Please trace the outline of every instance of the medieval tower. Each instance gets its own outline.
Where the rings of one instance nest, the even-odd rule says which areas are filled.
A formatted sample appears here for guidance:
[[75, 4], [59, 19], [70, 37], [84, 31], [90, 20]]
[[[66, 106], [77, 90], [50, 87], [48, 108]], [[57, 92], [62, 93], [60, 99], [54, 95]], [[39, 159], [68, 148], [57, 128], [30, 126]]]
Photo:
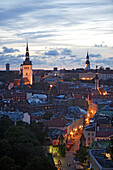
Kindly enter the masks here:
[[32, 62], [30, 60], [29, 55], [28, 42], [27, 43], [26, 50], [25, 61], [23, 61], [23, 65], [22, 63], [20, 70], [22, 70], [23, 77], [24, 83], [24, 84], [28, 84], [32, 85]]

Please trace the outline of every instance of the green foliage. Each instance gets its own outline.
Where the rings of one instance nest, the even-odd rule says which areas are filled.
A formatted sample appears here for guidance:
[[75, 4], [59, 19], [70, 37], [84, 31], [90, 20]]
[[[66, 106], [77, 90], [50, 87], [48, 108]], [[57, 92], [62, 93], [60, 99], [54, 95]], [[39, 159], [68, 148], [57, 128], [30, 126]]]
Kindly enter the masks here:
[[11, 126], [13, 126], [13, 122], [7, 117], [9, 116], [3, 116], [0, 120], [0, 138], [4, 138], [4, 135], [7, 129]]
[[21, 167], [25, 167], [28, 161], [30, 161], [32, 157], [37, 155], [42, 156], [43, 156], [44, 153], [43, 153], [42, 149], [38, 140], [36, 140], [36, 139], [30, 131], [24, 127], [20, 126], [13, 126], [15, 127], [10, 127], [7, 131], [5, 135], [5, 136], [9, 143], [11, 147], [11, 155], [12, 157], [15, 161], [17, 165]]
[[42, 123], [32, 123], [31, 125], [27, 125], [21, 124], [21, 126], [12, 126], [12, 122], [7, 118], [8, 119], [2, 118], [4, 119], [0, 119], [1, 126], [2, 124], [0, 131], [3, 127], [5, 134], [4, 132], [1, 136], [3, 137], [0, 139], [0, 169], [7, 170], [28, 170], [24, 167], [26, 167], [31, 170], [31, 166], [35, 168], [32, 170], [35, 170], [37, 166], [38, 168], [36, 169], [48, 169], [49, 170], [49, 166], [52, 169], [54, 169], [54, 167], [49, 158], [45, 157], [45, 153], [44, 153], [42, 145], [40, 143], [43, 143], [45, 135], [47, 134], [47, 130]]
[[8, 127], [10, 128], [6, 131], [5, 136], [7, 140], [8, 138], [8, 141], [12, 144], [16, 142], [17, 142], [17, 139], [18, 141], [20, 137], [23, 136], [27, 136], [31, 137], [32, 140], [33, 136], [33, 135], [29, 130], [22, 126], [11, 126], [13, 127]]
[[8, 141], [8, 140], [4, 138], [5, 139], [0, 139], [0, 158], [6, 155], [10, 157], [11, 155], [11, 146]]
[[50, 85], [46, 82], [37, 82], [39, 83], [34, 83], [31, 88], [31, 89], [36, 90], [41, 90], [47, 92], [49, 91], [50, 87]]
[[50, 119], [53, 115], [52, 112], [47, 111], [47, 112], [44, 113], [43, 118], [43, 119], [50, 120]]
[[62, 145], [58, 145], [59, 150], [58, 151], [59, 155], [63, 157], [65, 156], [66, 152], [66, 148], [65, 143]]
[[44, 137], [47, 136], [48, 132], [48, 128], [45, 128], [43, 123], [39, 122], [38, 123], [34, 122], [31, 122], [31, 124], [26, 126], [29, 128], [29, 129], [39, 141], [42, 145], [44, 141]]
[[0, 170], [16, 170], [16, 168], [15, 161], [9, 157], [7, 156], [5, 156], [1, 158], [0, 161]]
[[55, 170], [55, 168], [52, 163], [50, 159], [48, 157], [44, 156], [45, 157], [33, 157], [33, 158], [29, 164], [25, 169], [26, 170], [51, 170], [49, 169], [54, 170]]
[[81, 164], [83, 164], [87, 159], [88, 151], [87, 153], [87, 148], [81, 144], [79, 148], [80, 149], [76, 151], [76, 156]]

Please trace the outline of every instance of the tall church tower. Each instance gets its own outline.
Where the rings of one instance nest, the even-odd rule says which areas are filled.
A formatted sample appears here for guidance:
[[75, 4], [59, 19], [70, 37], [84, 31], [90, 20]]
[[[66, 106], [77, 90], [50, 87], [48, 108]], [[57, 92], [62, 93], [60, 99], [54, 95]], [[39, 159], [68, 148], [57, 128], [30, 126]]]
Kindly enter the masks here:
[[22, 64], [20, 69], [22, 69], [23, 75], [23, 80], [27, 82], [29, 82], [24, 84], [28, 84], [32, 85], [32, 63], [29, 58], [29, 52], [28, 45], [28, 41], [27, 43], [26, 50], [25, 61], [23, 61], [23, 64]]
[[98, 90], [99, 92], [99, 82], [98, 71], [98, 67], [96, 65], [96, 70], [95, 83], [95, 90]]
[[90, 70], [90, 64], [88, 52], [87, 53], [86, 59], [85, 70]]

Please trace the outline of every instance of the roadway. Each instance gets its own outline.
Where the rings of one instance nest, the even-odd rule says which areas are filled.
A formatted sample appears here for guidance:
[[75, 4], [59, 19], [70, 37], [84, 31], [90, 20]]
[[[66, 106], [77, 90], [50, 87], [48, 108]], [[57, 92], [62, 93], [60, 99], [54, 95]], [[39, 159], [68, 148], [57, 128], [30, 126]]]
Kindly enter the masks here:
[[[66, 151], [66, 153], [65, 157], [57, 157], [59, 156], [55, 157], [54, 156], [54, 160], [57, 164], [59, 159], [61, 162], [61, 166], [57, 169], [60, 170], [75, 170], [74, 163], [73, 165], [73, 160], [74, 154], [77, 152], [75, 151], [79, 149], [79, 147], [81, 134], [77, 135], [76, 135], [74, 139], [75, 143], [74, 144], [70, 150], [71, 151]], [[70, 166], [67, 166], [68, 163]]]

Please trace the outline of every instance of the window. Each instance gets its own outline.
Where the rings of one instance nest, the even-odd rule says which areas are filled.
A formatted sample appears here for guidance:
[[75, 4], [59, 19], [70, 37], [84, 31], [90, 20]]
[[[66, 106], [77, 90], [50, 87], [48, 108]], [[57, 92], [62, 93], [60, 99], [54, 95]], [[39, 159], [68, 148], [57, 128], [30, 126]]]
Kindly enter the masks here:
[[92, 133], [92, 136], [94, 136], [94, 133]]
[[88, 136], [90, 136], [90, 133], [88, 133]]
[[24, 67], [24, 69], [29, 69], [29, 67]]

